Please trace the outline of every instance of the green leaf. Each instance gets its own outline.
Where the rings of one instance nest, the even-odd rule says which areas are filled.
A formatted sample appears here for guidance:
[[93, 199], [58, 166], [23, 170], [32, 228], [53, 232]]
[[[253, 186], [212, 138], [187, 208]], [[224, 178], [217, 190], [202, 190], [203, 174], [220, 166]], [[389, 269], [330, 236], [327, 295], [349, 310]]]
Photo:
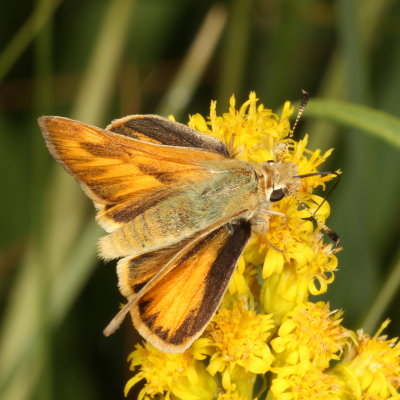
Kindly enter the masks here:
[[304, 112], [305, 116], [315, 118], [319, 118], [361, 131], [368, 134], [381, 139], [400, 149], [400, 119], [382, 111], [375, 110], [365, 106], [342, 101], [318, 99], [312, 99]]

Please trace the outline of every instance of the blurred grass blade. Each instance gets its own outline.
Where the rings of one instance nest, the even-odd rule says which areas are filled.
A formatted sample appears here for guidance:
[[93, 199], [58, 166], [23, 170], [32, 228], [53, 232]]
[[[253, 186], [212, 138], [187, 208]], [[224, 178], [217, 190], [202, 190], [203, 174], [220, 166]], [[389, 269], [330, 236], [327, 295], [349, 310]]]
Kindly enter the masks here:
[[[44, 314], [40, 316], [40, 286], [31, 284], [37, 279], [37, 257], [33, 253], [32, 246], [24, 268], [19, 278], [19, 288], [26, 288], [25, 297], [21, 299], [19, 292], [14, 290], [15, 299], [10, 299], [10, 303], [20, 302], [26, 310], [26, 301], [30, 301], [28, 314], [23, 310], [15, 310], [20, 314], [15, 314], [4, 324], [3, 333], [8, 340], [8, 347], [2, 349], [1, 355], [4, 360], [4, 364], [8, 366], [7, 370], [1, 370], [0, 393], [0, 398], [9, 399], [19, 399], [30, 398], [32, 394], [32, 389], [40, 375], [40, 370], [43, 365], [42, 354], [39, 337], [44, 333], [41, 324], [45, 315], [45, 323], [54, 328], [61, 323], [73, 300], [78, 294], [79, 290], [95, 263], [94, 257], [95, 251], [94, 241], [99, 235], [100, 229], [92, 220], [80, 235], [73, 253], [63, 264], [63, 269], [50, 285], [50, 303]], [[18, 384], [18, 379], [23, 379], [24, 385]], [[15, 355], [15, 347], [19, 350]]]
[[1, 81], [31, 42], [36, 35], [43, 27], [50, 18], [56, 9], [60, 4], [62, 0], [56, 0], [52, 2], [40, 2], [30, 17], [26, 21], [6, 47], [0, 54], [0, 81]]
[[206, 68], [221, 36], [227, 17], [226, 9], [220, 4], [216, 4], [209, 11], [185, 59], [181, 68], [168, 91], [157, 108], [157, 113], [161, 115], [173, 114], [178, 119], [192, 97], [200, 79]]
[[231, 3], [231, 12], [223, 49], [223, 56], [221, 65], [220, 80], [219, 78], [217, 99], [220, 106], [225, 107], [229, 102], [230, 97], [235, 94], [236, 98], [240, 98], [241, 94], [242, 84], [245, 80], [245, 71], [247, 55], [250, 45], [250, 38], [252, 15], [254, 4], [254, 0], [235, 0]]
[[[31, 350], [37, 348], [44, 323], [53, 328], [62, 321], [66, 313], [80, 289], [87, 279], [95, 263], [95, 241], [100, 233], [93, 220], [87, 224], [84, 210], [87, 204], [76, 182], [57, 166], [50, 188], [50, 200], [43, 206], [47, 212], [43, 213], [44, 219], [40, 224], [43, 228], [43, 240], [39, 248], [32, 243], [25, 263], [21, 267], [19, 276], [14, 285], [4, 320], [4, 327], [0, 341], [0, 398], [23, 400], [31, 397], [42, 363], [37, 352]], [[126, 38], [134, 2], [130, 0], [117, 0], [110, 3], [105, 15], [104, 23], [99, 32], [98, 39], [87, 69], [73, 113], [73, 117], [94, 123], [102, 121], [104, 110], [110, 98], [110, 93]], [[50, 284], [47, 309], [40, 309], [40, 298], [41, 278]], [[50, 268], [40, 269], [40, 262], [45, 259]], [[39, 276], [42, 270], [49, 271], [49, 276]]]
[[324, 119], [325, 121], [329, 121], [358, 130], [385, 141], [394, 146], [400, 149], [400, 119], [393, 116], [382, 111], [378, 111], [368, 107], [341, 101], [317, 99], [312, 99], [308, 105], [304, 114], [308, 117]]
[[368, 90], [368, 83], [366, 69], [365, 41], [361, 37], [361, 27], [360, 8], [357, 2], [345, 0], [338, 0], [338, 21], [337, 26], [339, 46], [343, 55], [342, 60], [344, 63], [344, 75], [343, 80], [345, 92], [344, 93], [346, 99], [355, 102], [361, 102]]
[[109, 103], [119, 64], [130, 24], [133, 6], [136, 1], [128, 0], [116, 0], [111, 3], [103, 26], [98, 38], [90, 61], [83, 80], [72, 114], [72, 118], [96, 125], [101, 125], [103, 122], [105, 108]]
[[[379, 36], [379, 25], [387, 14], [389, 9], [392, 5], [392, 0], [383, 0], [379, 1], [373, 0], [365, 0], [361, 3], [358, 3], [358, 12], [360, 41], [365, 52], [363, 56], [368, 58], [374, 46], [376, 38]], [[345, 57], [341, 48], [337, 48], [333, 53], [329, 64], [325, 71], [324, 76], [320, 84], [320, 88], [318, 92], [318, 97], [343, 99], [346, 91], [345, 77], [346, 73]], [[332, 125], [327, 124], [323, 121], [316, 121], [306, 129], [310, 132], [324, 131], [325, 135], [314, 135], [310, 136], [310, 144], [312, 148], [328, 148], [334, 146], [336, 129]]]
[[52, 322], [56, 325], [60, 324], [71, 306], [73, 301], [77, 297], [82, 286], [86, 281], [90, 272], [96, 263], [94, 258], [96, 251], [95, 241], [100, 235], [102, 231], [93, 219], [91, 219], [77, 238], [74, 250], [63, 264], [62, 269], [52, 285], [50, 292], [50, 297], [52, 301], [49, 305], [49, 314]]
[[376, 297], [374, 302], [368, 311], [368, 314], [362, 322], [361, 327], [367, 332], [372, 335], [373, 335], [382, 319], [385, 314], [385, 312], [395, 296], [397, 295], [400, 285], [400, 252], [398, 252], [396, 258], [395, 264], [393, 269], [389, 276], [387, 276], [385, 284], [381, 288], [379, 295]]

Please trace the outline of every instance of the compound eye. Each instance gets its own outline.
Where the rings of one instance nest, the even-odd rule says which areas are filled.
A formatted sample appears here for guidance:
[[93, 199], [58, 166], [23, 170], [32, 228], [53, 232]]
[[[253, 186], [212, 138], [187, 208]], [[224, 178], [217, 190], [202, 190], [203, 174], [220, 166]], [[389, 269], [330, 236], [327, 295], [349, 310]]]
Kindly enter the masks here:
[[281, 188], [279, 189], [273, 190], [270, 196], [270, 200], [271, 202], [275, 202], [281, 200], [285, 195], [285, 191]]

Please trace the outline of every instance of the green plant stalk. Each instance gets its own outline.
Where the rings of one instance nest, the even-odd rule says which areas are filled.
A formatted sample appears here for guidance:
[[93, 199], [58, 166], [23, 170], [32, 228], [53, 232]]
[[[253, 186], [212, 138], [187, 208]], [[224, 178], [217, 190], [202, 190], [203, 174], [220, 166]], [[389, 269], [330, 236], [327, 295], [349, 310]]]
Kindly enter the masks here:
[[394, 266], [391, 272], [382, 286], [379, 293], [376, 297], [374, 302], [370, 308], [369, 307], [368, 313], [364, 319], [361, 324], [361, 328], [371, 335], [373, 335], [378, 327], [381, 320], [391, 302], [398, 292], [400, 285], [400, 250], [396, 256]]
[[[369, 54], [373, 47], [375, 37], [383, 16], [387, 14], [388, 10], [392, 3], [391, 0], [383, 0], [379, 1], [371, 0], [364, 0], [361, 7], [359, 5], [359, 18], [360, 40], [363, 45], [365, 51], [365, 55]], [[338, 48], [332, 55], [331, 60], [323, 78], [318, 93], [319, 97], [340, 99], [344, 99], [344, 95], [346, 88], [345, 78], [346, 68], [342, 49]], [[310, 132], [324, 132], [324, 135], [313, 135], [310, 139], [310, 148], [327, 148], [334, 147], [336, 132], [336, 128], [324, 121], [318, 121], [313, 123], [306, 130]]]
[[227, 17], [225, 8], [221, 4], [216, 4], [209, 11], [198, 33], [189, 50], [181, 67], [167, 92], [157, 108], [157, 113], [161, 115], [167, 115], [171, 114], [178, 119], [182, 116], [183, 111], [192, 97], [201, 77], [206, 69], [220, 39]]
[[[51, 271], [46, 254], [46, 239], [43, 234], [43, 226], [46, 213], [44, 208], [43, 195], [45, 184], [42, 177], [46, 175], [46, 168], [48, 156], [40, 135], [32, 135], [32, 154], [33, 163], [31, 184], [31, 211], [30, 215], [31, 223], [31, 236], [33, 240], [32, 246], [35, 252], [37, 260], [34, 264], [36, 268], [36, 280], [34, 284], [38, 286], [38, 314], [39, 318], [38, 323], [42, 333], [38, 335], [37, 352], [36, 358], [40, 359], [42, 364], [41, 373], [37, 386], [38, 397], [42, 400], [50, 400], [54, 397], [52, 356], [53, 340], [52, 326], [48, 322], [49, 288], [51, 284]], [[34, 42], [35, 47], [35, 112], [35, 116], [40, 115], [43, 110], [48, 110], [51, 105], [51, 80], [52, 58], [52, 26], [50, 19], [43, 28], [39, 30]], [[37, 8], [50, 9], [53, 4], [53, 0], [36, 0]]]
[[39, 6], [35, 8], [34, 12], [32, 14], [18, 31], [0, 55], [0, 81], [2, 81], [4, 77], [32, 41], [49, 20], [61, 2], [61, 0], [56, 0], [51, 2], [40, 2]]
[[224, 51], [222, 57], [220, 76], [217, 97], [218, 102], [222, 108], [226, 108], [230, 97], [234, 92], [236, 96], [240, 96], [241, 82], [244, 82], [244, 76], [246, 55], [249, 47], [252, 8], [254, 3], [253, 0], [236, 0], [232, 2], [232, 9], [225, 39]]

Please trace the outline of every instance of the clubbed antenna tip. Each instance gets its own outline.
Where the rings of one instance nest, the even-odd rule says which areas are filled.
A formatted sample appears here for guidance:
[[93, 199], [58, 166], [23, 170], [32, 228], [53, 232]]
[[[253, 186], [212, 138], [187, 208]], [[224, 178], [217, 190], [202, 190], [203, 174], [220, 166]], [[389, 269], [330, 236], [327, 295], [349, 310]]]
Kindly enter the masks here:
[[309, 97], [308, 93], [304, 90], [302, 90], [302, 98], [301, 98], [299, 107], [295, 121], [293, 125], [292, 131], [292, 135], [293, 135], [300, 119], [308, 102], [309, 98]]

